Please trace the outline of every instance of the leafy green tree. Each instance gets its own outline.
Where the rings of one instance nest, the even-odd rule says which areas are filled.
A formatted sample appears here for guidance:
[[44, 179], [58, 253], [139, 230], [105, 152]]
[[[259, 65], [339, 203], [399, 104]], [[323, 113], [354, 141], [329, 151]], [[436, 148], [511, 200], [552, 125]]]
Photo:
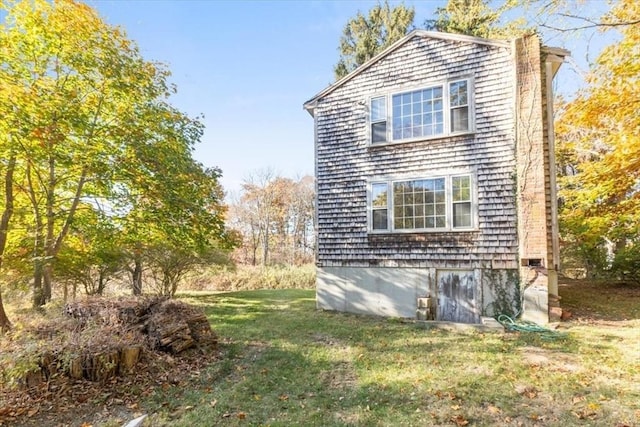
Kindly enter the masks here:
[[436, 9], [436, 18], [425, 21], [425, 27], [430, 30], [452, 33], [456, 33], [485, 38], [512, 38], [520, 35], [527, 31], [524, 27], [524, 19], [513, 20], [503, 26], [499, 21], [504, 13], [519, 5], [520, 0], [507, 0], [496, 9], [490, 8], [488, 0], [449, 0], [445, 6]]
[[67, 287], [71, 286], [72, 298], [75, 298], [78, 284], [82, 285], [87, 295], [102, 295], [110, 281], [124, 271], [125, 258], [119, 237], [120, 233], [112, 219], [102, 214], [91, 206], [87, 206], [79, 210], [71, 230], [56, 260], [55, 266], [57, 279], [63, 283], [64, 298], [66, 302], [69, 291]]
[[[12, 189], [21, 191], [21, 200], [28, 201], [25, 225], [30, 231], [27, 236], [33, 267], [33, 303], [37, 308], [50, 300], [54, 268], [81, 209], [96, 209], [98, 204], [106, 206], [113, 220], [131, 215], [143, 221], [136, 226], [143, 229], [148, 221], [152, 228], [183, 239], [186, 245], [225, 240], [218, 171], [208, 171], [192, 159], [191, 153], [202, 132], [202, 125], [174, 108], [168, 102], [168, 98], [175, 90], [167, 81], [169, 73], [163, 65], [144, 60], [136, 47], [119, 28], [107, 26], [89, 6], [69, 0], [23, 0], [1, 2], [6, 13], [0, 31], [0, 105], [3, 111], [0, 128], [8, 130], [0, 138], [0, 150], [15, 157]], [[3, 209], [10, 212], [11, 205], [5, 197]]]
[[[604, 49], [593, 66], [588, 79], [588, 86], [579, 92], [577, 97], [565, 106], [557, 123], [558, 158], [565, 175], [559, 182], [563, 202], [560, 214], [562, 234], [569, 247], [575, 254], [582, 255], [582, 265], [589, 269], [607, 269], [611, 266], [620, 266], [620, 270], [629, 270], [623, 266], [633, 264], [640, 265], [640, 259], [630, 260], [639, 253], [640, 217], [640, 119], [637, 102], [640, 98], [640, 25], [614, 26], [622, 32], [622, 40]], [[610, 13], [602, 18], [602, 22], [631, 22], [640, 16], [640, 4], [632, 0], [621, 0]], [[609, 256], [606, 262], [594, 263], [593, 259], [601, 259], [607, 251]]]
[[383, 5], [379, 3], [370, 10], [367, 17], [360, 12], [345, 25], [340, 41], [340, 58], [334, 69], [334, 73], [337, 80], [343, 77], [407, 34], [412, 27], [415, 14], [414, 8], [400, 4], [392, 9], [386, 0]]

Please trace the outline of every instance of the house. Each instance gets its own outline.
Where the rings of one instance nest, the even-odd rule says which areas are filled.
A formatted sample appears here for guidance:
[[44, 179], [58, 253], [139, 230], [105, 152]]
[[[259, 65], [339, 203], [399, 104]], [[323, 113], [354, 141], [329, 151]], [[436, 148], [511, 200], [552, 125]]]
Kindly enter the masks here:
[[535, 34], [509, 42], [452, 34], [415, 30], [308, 101], [303, 106], [314, 117], [317, 200], [317, 306], [323, 309], [397, 317], [413, 317], [478, 324], [484, 316], [521, 313], [524, 319], [543, 324], [549, 322], [549, 312], [557, 312], [558, 228], [557, 222], [553, 124], [552, 79], [569, 51], [542, 46]]

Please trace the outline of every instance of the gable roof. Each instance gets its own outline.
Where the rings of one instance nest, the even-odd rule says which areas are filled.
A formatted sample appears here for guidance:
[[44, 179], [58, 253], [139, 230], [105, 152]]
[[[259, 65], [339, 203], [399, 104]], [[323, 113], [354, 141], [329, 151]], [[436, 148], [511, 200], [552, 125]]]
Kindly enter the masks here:
[[[416, 37], [455, 41], [471, 44], [479, 44], [500, 47], [509, 47], [511, 44], [507, 41], [493, 39], [489, 39], [459, 34], [421, 30], [414, 30], [373, 57], [342, 78], [332, 84], [303, 104], [303, 108], [313, 116], [315, 107], [318, 101], [325, 96], [329, 94], [366, 70], [376, 63], [406, 44], [411, 40]], [[567, 56], [571, 53], [563, 49], [555, 48], [544, 48], [552, 51], [554, 55]]]

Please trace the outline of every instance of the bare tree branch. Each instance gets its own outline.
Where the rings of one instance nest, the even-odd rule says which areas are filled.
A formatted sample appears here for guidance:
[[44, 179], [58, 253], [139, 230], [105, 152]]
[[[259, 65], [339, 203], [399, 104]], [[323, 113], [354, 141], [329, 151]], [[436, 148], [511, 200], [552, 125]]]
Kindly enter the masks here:
[[539, 25], [542, 27], [561, 32], [568, 32], [594, 28], [613, 28], [623, 26], [630, 26], [640, 24], [640, 19], [637, 19], [629, 21], [597, 21], [589, 18], [566, 13], [556, 13], [559, 16], [589, 23], [586, 25], [566, 28], [562, 28], [542, 23]]

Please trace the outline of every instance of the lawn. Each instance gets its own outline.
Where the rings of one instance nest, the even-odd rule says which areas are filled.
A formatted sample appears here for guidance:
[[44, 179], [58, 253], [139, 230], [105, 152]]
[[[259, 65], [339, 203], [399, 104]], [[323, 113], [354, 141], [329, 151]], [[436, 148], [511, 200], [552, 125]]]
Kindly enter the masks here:
[[191, 351], [186, 357], [147, 358], [133, 374], [101, 383], [58, 380], [32, 391], [0, 394], [0, 425], [36, 426], [117, 427], [140, 414], [149, 414], [144, 426], [439, 426], [640, 426], [640, 288], [613, 284], [565, 281], [560, 286], [563, 307], [572, 313], [572, 317], [558, 326], [559, 333], [550, 338], [547, 334], [507, 332], [454, 331], [432, 328], [410, 320], [376, 318], [316, 310], [313, 290], [265, 290], [217, 293], [195, 292], [180, 294], [182, 300], [203, 308], [220, 341], [216, 352]]
[[307, 290], [279, 290], [183, 295], [184, 299], [205, 309], [213, 328], [221, 338], [221, 360], [207, 368], [190, 374], [191, 380], [178, 386], [157, 389], [140, 405], [151, 415], [146, 425], [197, 426], [223, 425], [320, 426], [362, 425], [371, 426], [465, 425], [562, 426], [640, 426], [640, 302], [638, 288], [616, 293], [604, 285], [581, 288], [579, 282], [561, 287], [561, 293], [575, 314], [571, 320], [560, 325], [564, 335], [549, 340], [532, 333], [483, 333], [475, 331], [459, 332], [427, 328], [414, 322], [317, 311], [314, 307], [314, 292]]

